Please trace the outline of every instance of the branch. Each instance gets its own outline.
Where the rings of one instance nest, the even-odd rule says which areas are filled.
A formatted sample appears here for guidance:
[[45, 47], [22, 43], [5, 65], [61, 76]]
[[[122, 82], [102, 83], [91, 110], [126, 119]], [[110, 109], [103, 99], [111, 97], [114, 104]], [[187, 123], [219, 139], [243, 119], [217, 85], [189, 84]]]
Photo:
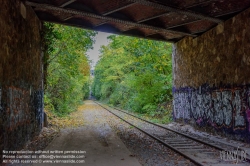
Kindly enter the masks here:
[[54, 57], [50, 59], [50, 60], [46, 62], [48, 64], [52, 62], [57, 56], [59, 56], [62, 51], [63, 47], [64, 49], [66, 45], [65, 46], [65, 42], [63, 43], [62, 43], [61, 47]]

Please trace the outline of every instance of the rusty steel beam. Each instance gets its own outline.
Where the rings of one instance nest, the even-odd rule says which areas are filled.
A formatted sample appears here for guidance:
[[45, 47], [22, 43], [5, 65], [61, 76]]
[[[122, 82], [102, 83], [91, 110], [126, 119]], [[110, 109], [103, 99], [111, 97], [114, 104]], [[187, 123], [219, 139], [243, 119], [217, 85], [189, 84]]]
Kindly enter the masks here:
[[234, 14], [245, 10], [249, 7], [247, 7], [243, 9], [240, 9], [232, 11], [225, 13], [217, 15], [216, 16], [216, 17], [220, 17], [232, 14]]
[[200, 19], [207, 20], [217, 23], [220, 23], [224, 21], [217, 18], [214, 18], [203, 14], [191, 11], [184, 9], [180, 9], [168, 6], [163, 5], [153, 2], [146, 0], [130, 0], [128, 1], [135, 2], [136, 2], [142, 5], [148, 6], [159, 9], [164, 10], [168, 10], [166, 11], [178, 13]]
[[[155, 40], [165, 42], [173, 43], [177, 42], [177, 40], [171, 39], [170, 40], [164, 39], [165, 40], [161, 39], [157, 39], [153, 38], [155, 39], [152, 38], [139, 35], [126, 34], [122, 33], [122, 31], [120, 32], [112, 32], [113, 34], [124, 35], [134, 37], [145, 39], [151, 40]], [[88, 30], [93, 30], [92, 28], [80, 25], [70, 23], [61, 21], [59, 20], [43, 19], [44, 21], [53, 23], [58, 24], [66, 25], [67, 26], [71, 26], [79, 28], [90, 29]], [[111, 32], [101, 31], [102, 32], [110, 33]]]
[[77, 0], [70, 0], [60, 5], [61, 8], [62, 6], [62, 8], [76, 1]]
[[[170, 14], [172, 12], [167, 12], [157, 15], [153, 16], [149, 18], [143, 19], [136, 22], [140, 23], [143, 22], [157, 18], [164, 16], [166, 16]], [[186, 9], [190, 8], [204, 4], [214, 1], [217, 1], [215, 0], [207, 0], [209, 1], [205, 1], [197, 3], [191, 5], [186, 7]], [[192, 23], [191, 21], [190, 23]]]
[[137, 21], [137, 23], [145, 22], [146, 21], [154, 19], [160, 17], [169, 15], [171, 12], [168, 12], [164, 13], [157, 15], [147, 18]]
[[[168, 27], [166, 28], [169, 29], [181, 26], [193, 23], [201, 21], [200, 19], [198, 20], [196, 20], [188, 22], [181, 24], [176, 25]], [[240, 12], [243, 10], [235, 10], [230, 12], [229, 12], [218, 15], [214, 16], [216, 17], [219, 17], [228, 15]], [[202, 33], [208, 30], [201, 30], [203, 31], [198, 31], [194, 33], [191, 34], [193, 34]], [[245, 9], [247, 9], [246, 7]]]
[[71, 15], [71, 16], [64, 18], [63, 21], [69, 20], [70, 19], [74, 17], [75, 17], [75, 15]]
[[191, 5], [186, 7], [186, 8], [190, 8], [204, 4], [205, 4], [215, 1], [219, 1], [217, 0], [206, 0], [206, 1], [195, 3]]
[[[143, 22], [157, 18], [164, 16], [166, 16], [170, 14], [172, 12], [167, 12], [157, 15], [153, 16], [149, 18], [143, 19], [136, 22], [140, 23]], [[196, 3], [186, 7], [186, 9], [200, 5], [214, 1], [217, 1], [215, 0], [207, 0], [209, 1], [205, 1], [198, 3]]]
[[107, 21], [103, 21], [105, 22], [102, 22], [98, 24], [94, 25], [94, 27], [97, 27], [105, 24], [109, 22]]
[[[166, 16], [170, 14], [172, 12], [166, 12], [164, 13], [150, 17], [150, 18], [143, 19], [136, 22], [139, 23], [144, 22], [150, 20], [164, 16]], [[199, 3], [193, 4], [189, 6], [186, 7], [186, 9], [200, 5], [214, 1], [217, 1], [215, 0], [207, 0], [209, 1], [204, 1]], [[189, 22], [188, 22], [183, 25], [187, 24], [192, 23], [193, 23], [193, 21]], [[175, 27], [182, 26], [182, 24], [174, 26]], [[168, 28], [169, 30], [169, 27]]]
[[132, 2], [132, 3], [122, 6], [118, 8], [114, 9], [110, 11], [108, 11], [104, 13], [101, 14], [104, 16], [105, 16], [118, 11], [131, 6], [135, 4], [137, 2]]
[[153, 32], [151, 33], [144, 36], [146, 37], [151, 36], [159, 33], [160, 32]]
[[134, 27], [126, 29], [125, 30], [121, 30], [121, 32], [125, 32], [136, 28]]
[[197, 22], [201, 21], [200, 18], [199, 20], [195, 20], [183, 23], [171, 26], [165, 28], [169, 29], [174, 28], [185, 25]]
[[50, 5], [46, 4], [41, 4], [33, 2], [27, 1], [26, 0], [26, 5], [27, 5], [35, 7], [40, 7], [44, 9], [53, 10], [57, 11], [71, 14], [76, 15], [88, 17], [92, 17], [93, 18], [98, 19], [115, 22], [120, 24], [129, 25], [140, 28], [144, 28], [148, 29], [157, 30], [168, 33], [173, 33], [181, 35], [185, 35], [195, 37], [197, 36], [189, 33], [176, 31], [174, 30], [168, 30], [164, 28], [161, 28], [149, 25], [141, 24], [135, 23], [137, 22], [127, 21], [123, 20], [106, 16], [102, 16], [98, 15], [98, 14], [81, 11], [71, 9], [67, 9]]

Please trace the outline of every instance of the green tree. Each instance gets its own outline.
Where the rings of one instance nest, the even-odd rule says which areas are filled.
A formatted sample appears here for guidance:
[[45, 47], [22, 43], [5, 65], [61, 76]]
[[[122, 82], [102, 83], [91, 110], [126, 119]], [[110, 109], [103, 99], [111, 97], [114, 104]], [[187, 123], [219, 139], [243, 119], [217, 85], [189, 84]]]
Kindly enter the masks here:
[[48, 26], [56, 36], [50, 44], [53, 50], [49, 52], [49, 55], [45, 62], [47, 65], [47, 82], [45, 92], [45, 104], [48, 109], [53, 110], [56, 114], [60, 115], [64, 115], [75, 110], [82, 100], [88, 96], [89, 92], [89, 75], [90, 67], [88, 58], [86, 55], [87, 50], [91, 48], [94, 41], [95, 32], [87, 30], [65, 26], [46, 23], [45, 26]]
[[92, 87], [92, 90], [96, 98], [103, 100], [108, 99], [108, 103], [127, 109], [142, 113], [154, 114], [159, 104], [172, 100], [172, 73], [171, 50], [172, 46], [168, 43], [129, 37], [113, 35], [109, 37], [110, 44], [101, 48], [101, 57], [95, 68], [95, 76]]

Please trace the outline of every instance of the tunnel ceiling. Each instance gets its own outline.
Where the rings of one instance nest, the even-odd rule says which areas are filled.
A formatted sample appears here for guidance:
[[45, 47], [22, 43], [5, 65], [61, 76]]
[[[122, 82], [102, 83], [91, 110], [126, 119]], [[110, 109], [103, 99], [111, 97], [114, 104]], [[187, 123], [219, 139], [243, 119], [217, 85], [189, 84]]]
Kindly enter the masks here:
[[195, 37], [207, 31], [218, 24], [232, 17], [242, 11], [250, 7], [250, 0], [31, 0], [25, 2], [27, 5], [32, 6], [39, 18], [44, 21], [79, 27], [99, 31], [138, 37], [163, 41], [176, 42], [186, 36], [190, 36]]

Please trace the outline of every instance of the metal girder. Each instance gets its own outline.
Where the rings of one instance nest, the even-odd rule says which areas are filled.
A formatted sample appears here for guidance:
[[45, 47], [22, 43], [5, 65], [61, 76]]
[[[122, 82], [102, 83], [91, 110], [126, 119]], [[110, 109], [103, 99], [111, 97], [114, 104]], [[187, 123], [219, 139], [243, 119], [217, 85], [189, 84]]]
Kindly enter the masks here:
[[121, 32], [124, 32], [134, 29], [134, 27], [130, 28], [124, 30], [121, 30]]
[[171, 12], [166, 12], [168, 13], [164, 13], [150, 17], [151, 18], [147, 18], [137, 21], [137, 23], [139, 23], [144, 22], [150, 20], [160, 17], [169, 15]]
[[[199, 20], [194, 20], [187, 22], [171, 26], [165, 28], [168, 29], [175, 28], [181, 26], [197, 22], [201, 21], [201, 19], [197, 19]], [[165, 13], [158, 15], [145, 19], [138, 21], [138, 23], [139, 23], [153, 19], [164, 16], [165, 15], [167, 15], [171, 13], [172, 12], [168, 12], [166, 13]], [[239, 10], [231, 11], [231, 12], [218, 15], [215, 16], [218, 17], [219, 17], [232, 14], [242, 11], [241, 9]], [[197, 3], [198, 4], [194, 4], [191, 6], [186, 7], [189, 8], [203, 4], [214, 1], [217, 1], [215, 0], [209, 0], [209, 1]], [[201, 32], [196, 32], [199, 33]]]
[[[122, 30], [121, 32], [112, 32], [113, 34], [124, 35], [130, 36], [133, 37], [141, 38], [143, 39], [154, 40], [166, 42], [173, 43], [177, 42], [177, 40], [175, 40], [173, 39], [174, 40], [169, 39], [171, 40], [164, 39], [166, 40], [161, 39], [157, 39], [149, 37], [142, 36], [133, 34], [134, 35], [123, 33], [122, 34]], [[74, 24], [67, 22], [58, 20], [44, 19], [44, 21], [50, 22], [52, 23], [61, 24], [63, 25], [76, 27], [81, 28], [92, 30], [93, 30], [92, 28], [76, 24]], [[111, 32], [103, 31], [102, 29], [102, 32], [106, 32], [109, 33]]]
[[219, 1], [217, 0], [207, 0], [205, 1], [196, 3], [191, 5], [185, 8], [190, 8], [204, 4], [205, 4], [215, 1]]
[[62, 8], [76, 1], [77, 0], [70, 0], [66, 2], [65, 3], [60, 5], [61, 8], [62, 6]]
[[63, 21], [69, 20], [70, 19], [74, 17], [75, 17], [75, 15], [71, 15], [71, 16], [64, 18]]
[[[219, 17], [228, 15], [240, 12], [243, 10], [235, 10], [227, 13], [226, 13], [218, 15], [215, 16], [218, 17]], [[192, 34], [196, 34], [205, 32], [208, 30], [200, 30], [202, 31], [198, 31]], [[197, 20], [195, 21], [189, 22], [185, 24], [185, 23], [182, 25], [188, 25], [186, 24], [197, 22], [202, 20]], [[179, 26], [177, 25], [175, 26], [170, 27], [166, 28], [169, 29], [174, 28]], [[246, 7], [245, 9], [247, 9]]]
[[103, 25], [109, 22], [107, 21], [103, 21], [105, 22], [102, 22], [96, 25], [93, 26], [97, 27]]
[[137, 2], [133, 2], [131, 3], [120, 7], [107, 12], [101, 14], [104, 16], [105, 16], [118, 11], [133, 5]]
[[[240, 12], [243, 10], [241, 9], [237, 9], [239, 10], [230, 11], [230, 12], [217, 15], [215, 16], [218, 17], [224, 16], [228, 15]], [[244, 10], [248, 8], [247, 6], [246, 8], [242, 9]]]
[[46, 9], [58, 11], [71, 14], [82, 16], [96, 18], [94, 19], [99, 19], [103, 20], [110, 21], [122, 24], [134, 26], [140, 28], [144, 28], [148, 29], [157, 30], [168, 33], [173, 33], [181, 35], [185, 35], [195, 37], [197, 36], [189, 33], [176, 31], [174, 30], [169, 30], [162, 28], [157, 27], [149, 25], [134, 23], [136, 22], [127, 21], [119, 19], [106, 16], [102, 16], [92, 13], [81, 11], [79, 11], [71, 9], [66, 9], [59, 7], [54, 6], [46, 4], [41, 4], [28, 1], [26, 1], [26, 5], [32, 6], [35, 7], [40, 7], [44, 9]]
[[189, 21], [184, 23], [183, 23], [171, 26], [165, 28], [169, 29], [174, 28], [185, 25], [193, 23], [200, 21], [202, 21], [200, 19], [198, 20]]
[[[164, 16], [166, 16], [170, 14], [172, 12], [166, 12], [164, 13], [150, 17], [150, 18], [143, 19], [136, 22], [139, 23], [144, 22], [150, 20]], [[205, 1], [197, 3], [191, 5], [186, 7], [186, 9], [190, 8], [204, 4], [215, 1], [217, 0], [207, 0], [209, 1]], [[171, 29], [172, 28], [181, 26], [192, 23], [199, 21], [201, 21], [201, 19], [197, 20], [184, 23], [178, 25], [170, 26], [172, 27], [167, 27], [167, 29]], [[225, 13], [224, 15], [226, 15]]]
[[[143, 22], [157, 18], [164, 16], [166, 16], [170, 14], [172, 12], [166, 12], [155, 16], [153, 16], [149, 18], [143, 19], [136, 22], [140, 23]], [[209, 1], [205, 1], [197, 3], [191, 5], [186, 7], [186, 9], [200, 5], [214, 1], [217, 1], [215, 0], [207, 0]], [[192, 23], [191, 21], [190, 23]]]
[[178, 13], [189, 16], [205, 20], [207, 20], [218, 23], [220, 23], [224, 20], [222, 20], [215, 18], [199, 13], [183, 9], [180, 9], [176, 8], [163, 5], [156, 3], [146, 0], [130, 0], [128, 1], [135, 2], [136, 2], [143, 5], [148, 6], [149, 6], [160, 9], [165, 10], [172, 12]]
[[155, 32], [145, 35], [145, 37], [151, 36], [157, 34], [158, 34], [158, 32]]

